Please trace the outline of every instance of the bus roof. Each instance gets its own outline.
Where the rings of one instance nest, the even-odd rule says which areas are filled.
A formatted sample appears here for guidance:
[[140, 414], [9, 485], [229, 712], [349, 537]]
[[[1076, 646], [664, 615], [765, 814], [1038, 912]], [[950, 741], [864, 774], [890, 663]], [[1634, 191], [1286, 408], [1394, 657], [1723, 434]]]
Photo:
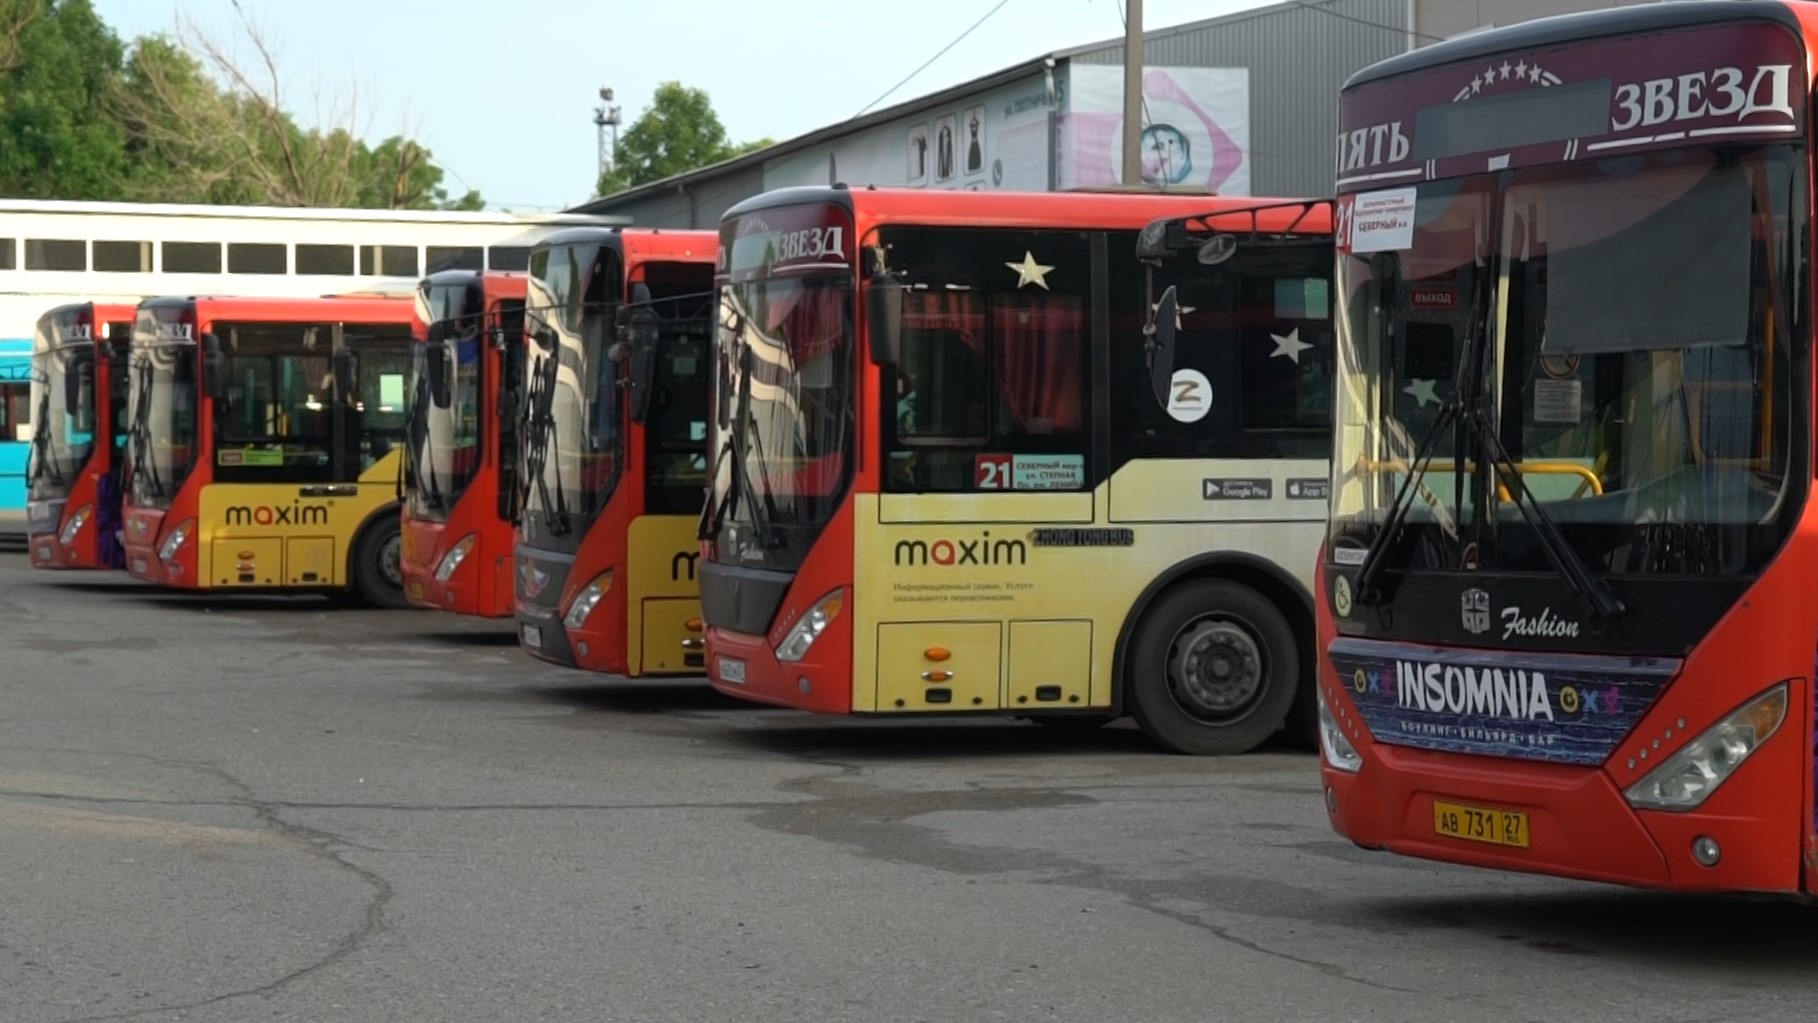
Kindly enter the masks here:
[[[834, 203], [853, 209], [862, 209], [869, 221], [938, 226], [1026, 227], [1076, 226], [1083, 229], [1139, 230], [1158, 218], [1174, 218], [1239, 211], [1282, 203], [1301, 203], [1300, 199], [1156, 193], [958, 191], [868, 187], [856, 190], [837, 185], [793, 187], [771, 191], [736, 204], [724, 215], [729, 218], [778, 207], [803, 204]], [[1308, 233], [1318, 233], [1328, 227], [1323, 221], [1304, 225]]]
[[412, 295], [355, 295], [350, 296], [311, 298], [273, 298], [230, 296], [155, 297], [145, 300], [141, 306], [157, 308], [185, 305], [193, 306], [198, 314], [214, 319], [230, 318], [257, 322], [378, 320], [384, 322], [410, 323], [416, 307]]
[[1676, 2], [1623, 7], [1547, 17], [1451, 39], [1380, 61], [1355, 72], [1342, 87], [1345, 91], [1383, 79], [1502, 54], [1528, 51], [1596, 38], [1754, 20], [1769, 20], [1799, 32], [1802, 20], [1794, 5], [1783, 0], [1683, 0]]
[[618, 244], [628, 264], [658, 261], [693, 262], [713, 262], [717, 256], [718, 232], [713, 230], [673, 230], [649, 228], [573, 228], [556, 232], [541, 239], [535, 247], [582, 244]]

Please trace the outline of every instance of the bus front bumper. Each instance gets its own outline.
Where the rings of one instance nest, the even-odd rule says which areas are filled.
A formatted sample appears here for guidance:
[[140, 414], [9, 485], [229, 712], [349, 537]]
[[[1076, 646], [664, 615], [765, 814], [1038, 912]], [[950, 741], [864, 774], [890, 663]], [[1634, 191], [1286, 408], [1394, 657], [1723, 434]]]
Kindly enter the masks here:
[[[1369, 742], [1360, 772], [1348, 773], [1321, 762], [1324, 797], [1333, 829], [1361, 847], [1450, 863], [1642, 887], [1694, 891], [1793, 891], [1799, 888], [1797, 843], [1785, 815], [1761, 812], [1759, 778], [1771, 770], [1768, 763], [1747, 762], [1695, 812], [1639, 811], [1628, 803], [1616, 781], [1604, 769], [1427, 751]], [[1473, 840], [1442, 832], [1440, 815], [1462, 813], [1521, 816], [1526, 846], [1481, 833]], [[1713, 841], [1722, 854], [1715, 864], [1700, 863], [1695, 851], [1701, 841]], [[1755, 755], [1764, 762], [1782, 759], [1769, 751], [1772, 741]]]
[[786, 664], [780, 661], [766, 637], [710, 626], [706, 627], [706, 669], [710, 685], [720, 693], [742, 700], [827, 714], [852, 714], [851, 665], [843, 658], [824, 656], [834, 650], [850, 650], [850, 636], [825, 636], [814, 652], [824, 655]]

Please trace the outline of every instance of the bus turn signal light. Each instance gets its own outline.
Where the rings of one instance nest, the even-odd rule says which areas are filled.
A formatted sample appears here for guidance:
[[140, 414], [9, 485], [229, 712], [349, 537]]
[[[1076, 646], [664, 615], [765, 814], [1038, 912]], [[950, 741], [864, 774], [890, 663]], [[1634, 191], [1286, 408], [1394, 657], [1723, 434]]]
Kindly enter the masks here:
[[697, 617], [686, 620], [683, 627], [688, 631], [694, 633], [699, 633], [703, 631], [703, 620]]
[[951, 653], [948, 649], [941, 647], [931, 647], [924, 650], [924, 658], [929, 661], [934, 662], [943, 662], [951, 658]]

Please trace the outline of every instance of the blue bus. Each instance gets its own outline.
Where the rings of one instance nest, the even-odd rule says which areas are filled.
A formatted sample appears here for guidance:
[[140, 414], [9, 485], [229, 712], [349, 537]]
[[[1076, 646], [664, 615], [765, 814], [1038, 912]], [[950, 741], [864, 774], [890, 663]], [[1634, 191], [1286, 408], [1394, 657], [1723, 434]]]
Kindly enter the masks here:
[[23, 544], [26, 531], [26, 473], [31, 427], [29, 400], [32, 342], [28, 339], [0, 339], [0, 544]]

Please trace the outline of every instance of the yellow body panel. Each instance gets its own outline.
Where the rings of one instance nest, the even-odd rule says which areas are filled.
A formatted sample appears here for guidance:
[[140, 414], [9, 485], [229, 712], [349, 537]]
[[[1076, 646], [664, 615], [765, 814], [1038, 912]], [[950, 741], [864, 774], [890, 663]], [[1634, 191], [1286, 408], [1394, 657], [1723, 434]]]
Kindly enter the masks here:
[[879, 625], [876, 632], [879, 663], [876, 704], [889, 710], [996, 710], [1002, 706], [1001, 673], [1002, 626], [995, 622], [911, 622]]
[[399, 454], [393, 451], [361, 475], [359, 483], [305, 484], [259, 484], [213, 483], [203, 488], [198, 498], [198, 578], [208, 587], [307, 588], [344, 587], [350, 583], [348, 559], [359, 529], [377, 511], [395, 503]]
[[[1328, 463], [1322, 460], [1240, 461], [1132, 461], [1091, 492], [937, 495], [860, 495], [855, 505], [852, 691], [854, 712], [901, 713], [1001, 709], [1014, 713], [1112, 707], [1116, 643], [1143, 593], [1182, 563], [1221, 550], [1273, 565], [1311, 593], [1318, 547], [1326, 522]], [[935, 646], [949, 651], [951, 702], [930, 702], [924, 651]]]
[[700, 545], [697, 518], [690, 516], [650, 516], [635, 518], [628, 529], [626, 567], [627, 605], [627, 664], [634, 667], [641, 665], [643, 674], [698, 674], [704, 668], [685, 665], [683, 640], [700, 638], [700, 634], [685, 627], [689, 621], [700, 618], [698, 575]]
[[[642, 619], [641, 674], [650, 675], [700, 674], [704, 669], [704, 655], [700, 646], [703, 634], [698, 627], [691, 629], [688, 623], [700, 621], [700, 600], [688, 598], [657, 598], [642, 601]], [[694, 663], [688, 663], [691, 655]]]

